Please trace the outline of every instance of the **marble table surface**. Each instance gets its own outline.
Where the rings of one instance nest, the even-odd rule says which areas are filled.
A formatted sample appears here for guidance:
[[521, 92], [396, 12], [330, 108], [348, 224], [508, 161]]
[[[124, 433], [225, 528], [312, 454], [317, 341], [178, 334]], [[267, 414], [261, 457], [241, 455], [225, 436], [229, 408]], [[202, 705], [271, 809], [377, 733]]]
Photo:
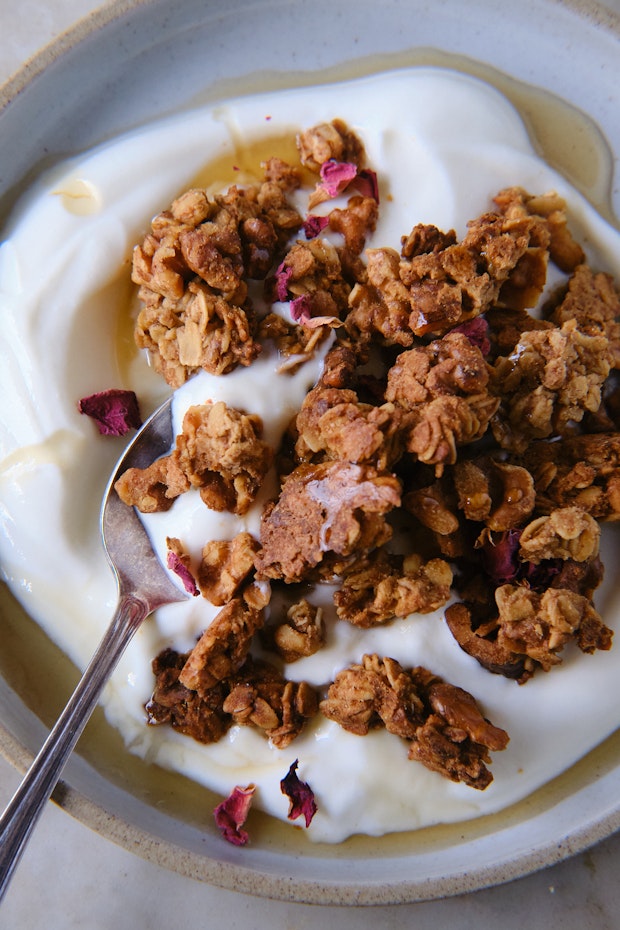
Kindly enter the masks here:
[[[351, 928], [439, 928], [520, 930], [523, 926], [544, 927], [548, 930], [609, 930], [620, 927], [620, 835], [615, 835], [587, 851], [553, 867], [511, 883], [464, 896], [417, 904], [374, 908], [308, 906], [257, 899], [211, 887], [160, 868], [96, 835], [56, 806], [49, 804], [18, 868], [0, 910], [0, 930], [73, 930], [103, 930], [135, 927], [144, 930], [161, 930], [175, 926], [226, 927], [230, 930], [261, 930], [267, 928], [347, 930]], [[0, 0], [0, 82], [14, 72], [30, 55], [78, 19], [102, 4], [97, 0]], [[0, 758], [0, 807], [7, 803], [20, 778], [7, 762]], [[620, 0], [606, 0], [608, 6], [620, 11]]]

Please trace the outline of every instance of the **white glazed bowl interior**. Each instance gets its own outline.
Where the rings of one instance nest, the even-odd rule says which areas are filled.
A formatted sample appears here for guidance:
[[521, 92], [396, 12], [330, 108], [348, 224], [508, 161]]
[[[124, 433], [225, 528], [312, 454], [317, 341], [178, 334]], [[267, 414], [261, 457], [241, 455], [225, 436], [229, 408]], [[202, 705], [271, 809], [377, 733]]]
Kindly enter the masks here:
[[[0, 91], [0, 209], [4, 218], [18, 194], [43, 168], [159, 116], [237, 92], [315, 83], [416, 62], [445, 63], [468, 70], [470, 60], [545, 90], [585, 112], [602, 131], [613, 153], [620, 152], [617, 92], [620, 76], [620, 19], [597, 3], [527, 0], [507, 6], [488, 0], [442, 0], [430, 5], [418, 0], [313, 0], [230, 0], [224, 7], [216, 0], [120, 0], [82, 22], [37, 56]], [[341, 904], [382, 904], [426, 899], [464, 892], [515, 878], [569, 856], [620, 827], [620, 736], [616, 734], [567, 773], [507, 812], [466, 823], [376, 839], [355, 838], [337, 847], [309, 844], [300, 832], [258, 816], [251, 846], [239, 849], [222, 842], [212, 824], [213, 797], [181, 777], [152, 768], [125, 753], [120, 740], [97, 711], [66, 770], [54, 798], [87, 825], [134, 852], [183, 873], [231, 889], [288, 900]], [[17, 767], [24, 770], [74, 686], [78, 674], [3, 588], [0, 592], [0, 620], [3, 644], [0, 666], [1, 750]], [[616, 184], [610, 195], [616, 215], [620, 214], [620, 190]]]

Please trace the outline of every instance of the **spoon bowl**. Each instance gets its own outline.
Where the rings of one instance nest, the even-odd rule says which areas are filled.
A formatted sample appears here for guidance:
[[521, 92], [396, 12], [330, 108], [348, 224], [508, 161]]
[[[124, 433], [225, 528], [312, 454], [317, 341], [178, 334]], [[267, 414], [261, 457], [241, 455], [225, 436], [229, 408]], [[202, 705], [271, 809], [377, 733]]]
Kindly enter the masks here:
[[4, 895], [16, 866], [35, 825], [59, 779], [62, 771], [122, 654], [141, 623], [158, 607], [186, 599], [187, 594], [174, 583], [153, 551], [149, 537], [134, 509], [123, 504], [113, 486], [127, 468], [147, 466], [168, 451], [173, 443], [171, 397], [151, 415], [140, 429], [116, 465], [103, 497], [100, 526], [104, 548], [118, 584], [118, 604], [111, 622], [77, 687], [0, 819], [0, 901]]

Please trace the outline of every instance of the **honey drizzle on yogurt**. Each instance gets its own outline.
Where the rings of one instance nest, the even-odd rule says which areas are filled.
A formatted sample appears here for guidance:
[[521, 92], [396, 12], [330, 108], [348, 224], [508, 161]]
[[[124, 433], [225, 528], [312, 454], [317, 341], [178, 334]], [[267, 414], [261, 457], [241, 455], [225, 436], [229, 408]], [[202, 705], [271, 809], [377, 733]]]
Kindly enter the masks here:
[[[287, 75], [263, 74], [219, 83], [208, 95], [192, 102], [192, 108], [212, 101], [215, 95], [220, 98], [307, 85], [314, 81], [319, 85], [402, 67], [433, 66], [456, 70], [483, 80], [501, 92], [515, 106], [528, 130], [532, 143], [540, 156], [568, 179], [612, 226], [620, 229], [620, 222], [612, 207], [613, 155], [602, 133], [590, 117], [550, 92], [512, 77], [489, 65], [463, 56], [428, 48], [421, 48], [403, 54], [366, 58], [323, 71], [319, 74]], [[270, 157], [278, 157], [293, 164], [299, 162], [294, 135], [247, 137], [242, 127], [231, 122], [229, 112], [222, 106], [220, 119], [227, 124], [234, 150], [209, 160], [194, 178], [191, 186], [205, 188], [210, 196], [231, 185], [258, 183], [262, 178], [262, 164]], [[122, 376], [135, 365], [140, 353], [133, 343], [132, 332], [138, 309], [134, 291], [119, 309], [117, 331], [117, 362]], [[265, 124], [269, 122], [269, 114], [265, 114]]]
[[[401, 68], [430, 67], [446, 68], [481, 79], [501, 92], [516, 108], [527, 128], [532, 142], [539, 155], [577, 188], [606, 220], [620, 229], [620, 222], [611, 205], [611, 195], [614, 157], [601, 130], [588, 115], [551, 92], [511, 76], [493, 66], [460, 54], [445, 52], [434, 48], [420, 47], [406, 52], [364, 57], [316, 72], [293, 74], [265, 72], [241, 78], [221, 81], [191, 102], [191, 108], [229, 97], [316, 85], [319, 93], [321, 86]], [[209, 176], [209, 164], [201, 174]], [[250, 153], [256, 144], [251, 143]]]

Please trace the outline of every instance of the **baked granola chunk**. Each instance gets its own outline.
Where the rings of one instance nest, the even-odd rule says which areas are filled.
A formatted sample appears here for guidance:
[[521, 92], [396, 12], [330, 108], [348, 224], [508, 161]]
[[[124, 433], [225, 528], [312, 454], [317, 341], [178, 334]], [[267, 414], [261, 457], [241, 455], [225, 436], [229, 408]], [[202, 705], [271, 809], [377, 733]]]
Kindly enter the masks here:
[[176, 450], [145, 468], [129, 468], [114, 485], [124, 503], [149, 513], [169, 509], [176, 497], [192, 488], [199, 490], [203, 502], [212, 509], [220, 511], [227, 510], [239, 514], [245, 513], [253, 502], [273, 459], [273, 451], [262, 439], [262, 422], [258, 416], [246, 414], [221, 402], [190, 406], [184, 417], [181, 433], [176, 437]]
[[462, 781], [471, 787], [482, 790], [492, 781], [492, 776], [485, 763], [490, 762], [490, 751], [504, 750], [509, 742], [508, 734], [485, 719], [473, 697], [465, 690], [446, 683], [423, 667], [406, 670], [392, 658], [364, 655], [361, 663], [353, 665], [338, 674], [321, 706], [322, 713], [351, 732], [362, 735], [377, 727], [384, 726], [389, 732], [410, 742], [408, 757], [454, 781]]
[[260, 353], [260, 345], [255, 339], [255, 321], [248, 295], [247, 279], [264, 279], [286, 240], [301, 226], [301, 217], [288, 200], [288, 195], [300, 182], [292, 169], [283, 170], [273, 162], [267, 165], [264, 183], [243, 188], [233, 186], [225, 193], [210, 200], [205, 190], [190, 190], [182, 195], [152, 221], [151, 230], [134, 250], [132, 280], [140, 286], [139, 297], [143, 306], [136, 321], [135, 336], [138, 346], [147, 349], [155, 367], [172, 387], [179, 387], [195, 372], [201, 369], [217, 374], [225, 373], [240, 365], [248, 365]]

